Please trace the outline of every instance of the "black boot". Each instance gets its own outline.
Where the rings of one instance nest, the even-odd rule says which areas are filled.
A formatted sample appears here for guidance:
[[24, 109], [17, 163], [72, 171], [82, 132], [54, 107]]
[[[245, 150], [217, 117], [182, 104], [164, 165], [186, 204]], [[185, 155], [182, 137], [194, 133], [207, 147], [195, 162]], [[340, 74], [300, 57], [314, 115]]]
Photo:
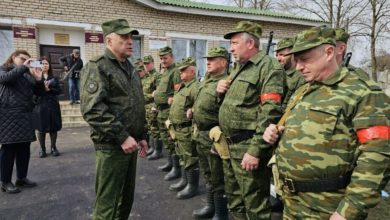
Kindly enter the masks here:
[[4, 192], [11, 194], [17, 193], [21, 192], [21, 190], [15, 186], [12, 182], [8, 182], [10, 183], [1, 183], [1, 190]]
[[46, 154], [45, 139], [46, 133], [44, 133], [38, 132], [37, 134], [37, 138], [39, 142], [41, 149], [39, 152], [39, 157], [42, 158], [46, 157], [48, 155]]
[[58, 150], [57, 149], [56, 144], [57, 136], [57, 132], [50, 132], [51, 146], [51, 154], [55, 157], [59, 156], [60, 154]]
[[169, 172], [172, 168], [172, 155], [170, 152], [167, 158], [167, 163], [163, 165], [158, 167], [158, 170], [165, 172]]
[[197, 219], [213, 218], [215, 212], [214, 199], [214, 194], [212, 191], [212, 187], [207, 185], [206, 186], [207, 190], [206, 205], [199, 209], [193, 211], [193, 212], [192, 216]]
[[191, 198], [196, 195], [198, 191], [199, 179], [199, 168], [196, 166], [188, 169], [187, 173], [188, 183], [184, 189], [177, 193], [177, 194], [176, 198], [181, 199], [187, 199]]
[[180, 177], [181, 177], [181, 170], [179, 161], [179, 157], [175, 154], [172, 154], [172, 168], [169, 172], [169, 173], [165, 175], [164, 180], [168, 181], [176, 179]]
[[147, 157], [148, 160], [156, 160], [162, 157], [162, 152], [163, 144], [161, 140], [159, 139], [155, 139], [155, 149], [152, 154]]
[[216, 193], [214, 195], [215, 213], [214, 218], [213, 216], [212, 220], [229, 220], [228, 216], [227, 199], [225, 195]]
[[151, 155], [154, 151], [155, 147], [155, 140], [152, 136], [151, 134], [149, 137], [149, 147], [147, 152], [147, 156]]
[[188, 183], [187, 178], [186, 172], [184, 168], [182, 168], [182, 176], [180, 181], [176, 183], [170, 185], [169, 188], [170, 191], [174, 191], [177, 192], [182, 190], [187, 184]]

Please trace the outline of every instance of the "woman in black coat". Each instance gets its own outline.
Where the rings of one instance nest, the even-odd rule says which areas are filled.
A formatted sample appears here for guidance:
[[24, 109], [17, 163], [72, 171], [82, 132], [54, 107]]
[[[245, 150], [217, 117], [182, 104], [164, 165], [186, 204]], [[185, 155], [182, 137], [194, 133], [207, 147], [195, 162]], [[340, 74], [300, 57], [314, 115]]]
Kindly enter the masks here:
[[41, 151], [39, 153], [40, 158], [46, 157], [46, 152], [45, 141], [46, 133], [50, 133], [51, 147], [51, 154], [54, 156], [60, 156], [56, 146], [57, 133], [62, 127], [61, 113], [60, 108], [58, 96], [61, 92], [61, 90], [58, 79], [53, 76], [51, 67], [49, 59], [46, 57], [41, 57], [42, 67], [42, 71], [43, 75], [42, 80], [45, 86], [45, 92], [39, 96], [35, 96], [34, 120], [33, 122], [34, 128], [38, 130], [37, 137], [39, 141], [41, 147]]
[[[24, 50], [16, 50], [0, 68], [0, 141], [1, 147], [0, 152], [1, 186], [1, 190], [8, 193], [17, 193], [21, 190], [15, 186], [33, 187], [37, 184], [27, 178], [28, 167], [30, 158], [30, 143], [35, 140], [34, 130], [32, 123], [33, 99], [33, 94], [39, 94], [44, 92], [44, 86], [41, 80], [43, 71], [39, 68], [32, 68], [30, 56], [28, 52]], [[13, 166], [16, 161], [16, 167], [17, 177], [15, 185], [11, 182], [13, 169]]]

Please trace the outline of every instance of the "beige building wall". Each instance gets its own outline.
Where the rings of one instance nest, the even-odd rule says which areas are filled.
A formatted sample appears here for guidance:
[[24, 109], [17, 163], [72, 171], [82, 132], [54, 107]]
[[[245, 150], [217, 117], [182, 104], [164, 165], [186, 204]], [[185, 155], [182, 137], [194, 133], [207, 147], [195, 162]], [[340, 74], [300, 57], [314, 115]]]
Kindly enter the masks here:
[[[157, 10], [139, 4], [131, 0], [90, 0], [86, 1], [74, 0], [63, 1], [53, 0], [42, 1], [30, 0], [24, 0], [22, 5], [19, 1], [7, 0], [1, 0], [0, 5], [2, 12], [0, 17], [7, 18], [17, 19], [21, 20], [22, 24], [17, 26], [24, 26], [35, 27], [38, 32], [41, 24], [30, 25], [28, 19], [37, 19], [41, 21], [55, 21], [86, 24], [82, 31], [91, 32], [101, 31], [100, 24], [105, 21], [118, 18], [123, 18], [127, 19], [132, 27], [144, 30], [147, 34], [142, 37], [142, 54], [146, 55], [150, 54], [154, 56], [157, 64], [157, 51], [149, 51], [148, 36], [159, 36], [164, 37], [168, 33], [181, 33], [190, 35], [197, 34], [214, 38], [218, 37], [222, 40], [223, 34], [229, 31], [240, 19], [222, 17], [218, 17], [169, 12]], [[291, 36], [306, 28], [308, 26], [270, 22], [258, 22], [264, 27], [263, 34], [267, 39], [269, 31], [273, 30], [275, 39]], [[28, 49], [35, 56], [39, 56], [39, 39], [30, 40], [22, 39], [14, 39], [14, 48], [21, 48]], [[85, 59], [89, 59], [95, 55], [103, 52], [104, 48], [103, 44], [90, 43], [85, 44]], [[208, 48], [219, 46], [219, 41], [215, 40], [208, 40]], [[171, 41], [168, 37], [168, 45]]]

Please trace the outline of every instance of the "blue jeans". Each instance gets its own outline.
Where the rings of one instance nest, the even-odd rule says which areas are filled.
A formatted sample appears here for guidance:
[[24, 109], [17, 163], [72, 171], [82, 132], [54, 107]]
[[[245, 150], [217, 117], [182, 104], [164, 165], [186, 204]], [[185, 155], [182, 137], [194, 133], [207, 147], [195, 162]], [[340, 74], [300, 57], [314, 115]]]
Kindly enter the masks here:
[[75, 102], [80, 99], [79, 97], [80, 83], [80, 79], [78, 78], [68, 78], [68, 85], [69, 93], [69, 97], [71, 101], [71, 102]]

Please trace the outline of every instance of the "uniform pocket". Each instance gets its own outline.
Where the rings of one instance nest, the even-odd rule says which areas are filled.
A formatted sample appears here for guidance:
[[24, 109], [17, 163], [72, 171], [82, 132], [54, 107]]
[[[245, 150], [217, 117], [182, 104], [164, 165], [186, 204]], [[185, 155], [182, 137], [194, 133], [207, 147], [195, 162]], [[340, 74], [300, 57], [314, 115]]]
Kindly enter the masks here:
[[309, 126], [310, 129], [305, 129], [305, 131], [310, 131], [308, 132], [316, 136], [319, 135], [323, 137], [329, 137], [333, 135], [338, 120], [340, 109], [341, 108], [326, 108], [319, 106], [313, 106], [315, 107], [310, 107], [310, 111], [308, 113], [308, 119], [303, 122], [305, 125]]

